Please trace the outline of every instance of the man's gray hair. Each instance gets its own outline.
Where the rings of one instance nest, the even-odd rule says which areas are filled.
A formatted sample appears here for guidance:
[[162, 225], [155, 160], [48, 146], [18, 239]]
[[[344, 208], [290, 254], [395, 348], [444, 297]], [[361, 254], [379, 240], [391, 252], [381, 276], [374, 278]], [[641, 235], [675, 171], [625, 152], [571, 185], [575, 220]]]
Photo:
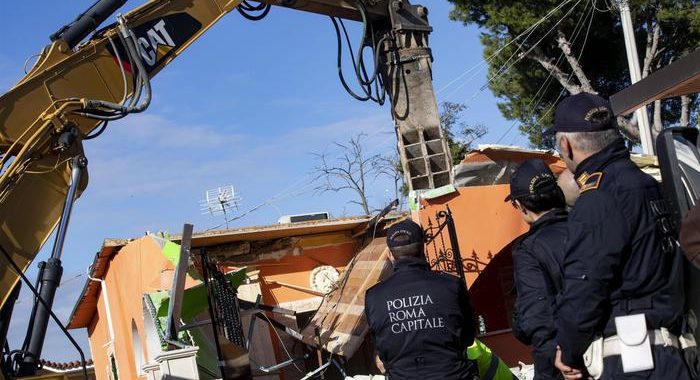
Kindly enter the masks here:
[[576, 149], [586, 152], [599, 152], [622, 136], [617, 129], [608, 129], [608, 130], [589, 132], [556, 132], [556, 142], [558, 146], [561, 137], [566, 137]]

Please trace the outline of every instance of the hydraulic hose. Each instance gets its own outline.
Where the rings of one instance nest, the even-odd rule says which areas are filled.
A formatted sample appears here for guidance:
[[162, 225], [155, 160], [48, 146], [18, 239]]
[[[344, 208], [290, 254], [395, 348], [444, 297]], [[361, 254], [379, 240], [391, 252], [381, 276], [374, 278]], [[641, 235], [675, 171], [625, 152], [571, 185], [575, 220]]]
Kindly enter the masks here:
[[[120, 31], [123, 35], [124, 44], [129, 56], [132, 57], [137, 69], [138, 77], [134, 95], [129, 105], [120, 104], [102, 100], [87, 100], [87, 109], [95, 108], [104, 108], [114, 111], [120, 114], [141, 113], [150, 105], [151, 99], [151, 87], [148, 75], [142, 61], [139, 57], [140, 51], [134, 33], [126, 27], [123, 18], [118, 18]], [[113, 116], [103, 116], [97, 117], [101, 120], [113, 120], [112, 117], [118, 117], [122, 115], [117, 115]], [[138, 105], [133, 105], [134, 102], [138, 102], [141, 95], [142, 87], [144, 91], [143, 99]]]

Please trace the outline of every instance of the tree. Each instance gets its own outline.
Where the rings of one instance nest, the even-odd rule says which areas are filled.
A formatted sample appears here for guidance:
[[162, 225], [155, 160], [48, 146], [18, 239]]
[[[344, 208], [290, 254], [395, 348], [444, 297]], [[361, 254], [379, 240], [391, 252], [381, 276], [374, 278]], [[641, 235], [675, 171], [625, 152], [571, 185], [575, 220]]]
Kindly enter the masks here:
[[318, 193], [337, 192], [349, 190], [355, 193], [356, 198], [348, 202], [360, 206], [366, 215], [370, 215], [370, 208], [366, 191], [368, 180], [374, 177], [377, 172], [377, 166], [376, 162], [380, 156], [376, 155], [367, 156], [363, 151], [361, 139], [367, 135], [359, 134], [345, 143], [333, 143], [341, 151], [340, 156], [334, 159], [330, 158], [327, 153], [313, 153], [317, 160], [317, 164], [313, 170], [315, 177], [314, 181], [318, 183], [314, 190]]
[[[552, 141], [542, 137], [542, 132], [552, 126], [554, 107], [564, 95], [584, 91], [609, 96], [630, 85], [623, 35], [618, 11], [609, 6], [610, 2], [601, 0], [537, 0], [523, 1], [501, 0], [449, 0], [455, 5], [451, 15], [452, 19], [479, 26], [483, 31], [481, 38], [489, 68], [488, 79], [489, 88], [501, 101], [498, 106], [505, 118], [522, 122], [520, 130], [528, 136], [533, 147], [552, 148]], [[697, 0], [631, 0], [630, 3], [644, 77], [695, 49], [700, 41], [700, 14]], [[697, 95], [655, 103], [650, 109], [655, 133], [668, 126], [677, 125], [687, 126], [698, 119]], [[639, 142], [639, 135], [635, 118], [618, 118], [621, 132], [631, 141]]]
[[[359, 205], [365, 214], [369, 215], [372, 210], [369, 203], [366, 190], [371, 181], [375, 181], [382, 177], [386, 177], [392, 182], [394, 189], [394, 197], [399, 200], [400, 209], [404, 199], [408, 194], [408, 188], [404, 182], [404, 174], [397, 150], [390, 154], [382, 155], [378, 154], [368, 155], [363, 151], [362, 138], [367, 136], [362, 133], [348, 139], [347, 143], [334, 143], [334, 146], [340, 150], [340, 154], [334, 158], [330, 157], [328, 153], [311, 153], [316, 158], [317, 163], [313, 170], [314, 180], [317, 184], [314, 189], [315, 193], [338, 192], [349, 190], [353, 192], [355, 196], [349, 203]], [[473, 126], [461, 120], [462, 113], [466, 108], [465, 104], [445, 102], [441, 104], [440, 122], [443, 134], [448, 143], [453, 159], [453, 164], [458, 164], [463, 160], [464, 156], [472, 147], [475, 141], [487, 133], [486, 128], [482, 125]]]
[[395, 150], [392, 154], [380, 155], [373, 162], [375, 169], [375, 179], [381, 176], [387, 177], [388, 179], [392, 181], [394, 188], [393, 198], [399, 200], [398, 210], [402, 209], [404, 203], [404, 199], [408, 194], [408, 188], [404, 182], [404, 178], [403, 169], [397, 152]]
[[465, 122], [461, 121], [462, 112], [466, 109], [465, 105], [461, 103], [446, 102], [441, 103], [440, 122], [443, 134], [448, 144], [453, 162], [453, 165], [459, 164], [469, 150], [473, 149], [474, 142], [485, 135], [487, 131], [483, 125], [471, 125]]

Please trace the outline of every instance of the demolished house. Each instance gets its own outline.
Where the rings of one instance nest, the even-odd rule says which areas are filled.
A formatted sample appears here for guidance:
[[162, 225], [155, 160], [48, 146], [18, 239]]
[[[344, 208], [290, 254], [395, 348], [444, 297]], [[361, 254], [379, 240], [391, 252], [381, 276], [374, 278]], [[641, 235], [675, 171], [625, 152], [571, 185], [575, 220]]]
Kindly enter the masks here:
[[[231, 378], [242, 374], [264, 379], [299, 379], [323, 372], [326, 379], [378, 373], [364, 315], [364, 292], [390, 273], [384, 230], [389, 225], [410, 215], [392, 213], [389, 207], [377, 216], [300, 222], [192, 234], [191, 239], [151, 235], [131, 240], [106, 240], [96, 256], [82, 294], [70, 318], [69, 328], [87, 328], [97, 379], [129, 378], [158, 379], [177, 373], [179, 378], [196, 379]], [[553, 153], [490, 145], [468, 154], [463, 162], [454, 168], [455, 184], [411, 196], [410, 217], [422, 224], [427, 234], [426, 257], [432, 269], [460, 276], [468, 286], [479, 324], [479, 337], [511, 367], [532, 362], [528, 348], [517, 341], [510, 331], [514, 299], [511, 245], [528, 228], [516, 211], [504, 199], [509, 192], [508, 181], [518, 163], [531, 158], [543, 158], [557, 174], [566, 168]], [[182, 292], [172, 291], [182, 251], [187, 253]], [[176, 321], [175, 335], [169, 334], [171, 296], [182, 311]], [[640, 165], [656, 175], [655, 161], [635, 156]]]
[[[372, 273], [372, 264], [380, 267], [371, 284], [367, 281], [366, 287], [372, 286], [389, 266], [376, 255], [366, 262], [357, 259], [370, 221], [369, 217], [324, 221], [317, 221], [201, 233], [192, 236], [190, 254], [192, 265], [186, 276], [186, 289], [182, 302], [182, 320], [185, 324], [179, 337], [184, 348], [168, 349], [169, 342], [163, 341], [165, 322], [163, 316], [177, 261], [179, 236], [168, 239], [151, 235], [132, 240], [107, 240], [96, 256], [90, 275], [105, 282], [88, 281], [70, 317], [69, 328], [87, 328], [97, 378], [160, 378], [173, 364], [172, 357], [190, 363], [188, 378], [221, 378], [218, 361], [236, 346], [248, 347], [255, 374], [274, 373], [270, 378], [278, 378], [283, 371], [288, 379], [301, 372], [296, 368], [316, 368], [304, 362], [316, 363], [316, 356], [304, 352], [295, 341], [301, 335], [288, 333], [300, 330], [321, 304], [326, 293], [331, 290], [350, 261]], [[290, 356], [296, 360], [280, 371], [271, 367], [288, 360]], [[372, 251], [384, 252], [383, 240], [380, 244], [370, 244]], [[212, 326], [225, 332], [214, 338]], [[218, 313], [212, 317], [209, 308], [215, 308]], [[353, 281], [346, 281], [347, 286], [355, 286]], [[355, 304], [362, 305], [363, 299], [357, 299]], [[364, 338], [364, 330], [357, 337]], [[360, 347], [356, 344], [352, 354]], [[210, 294], [212, 287], [217, 294]]]

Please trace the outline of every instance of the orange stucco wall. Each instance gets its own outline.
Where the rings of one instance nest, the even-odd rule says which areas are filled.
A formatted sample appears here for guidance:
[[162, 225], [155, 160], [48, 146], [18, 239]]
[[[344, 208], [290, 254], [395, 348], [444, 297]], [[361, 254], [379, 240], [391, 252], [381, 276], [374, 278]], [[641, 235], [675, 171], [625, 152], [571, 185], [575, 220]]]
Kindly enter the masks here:
[[106, 379], [108, 375], [108, 357], [107, 348], [103, 346], [110, 340], [107, 328], [101, 328], [97, 327], [100, 321], [100, 316], [104, 316], [105, 311], [103, 302], [98, 305], [98, 312], [94, 317], [88, 327], [90, 350], [93, 358], [95, 374], [97, 379]]
[[[161, 277], [170, 278], [174, 267], [163, 255], [159, 246], [149, 237], [144, 237], [125, 245], [109, 264], [105, 279], [115, 335], [113, 347], [119, 373], [121, 379], [145, 379], [145, 376], [137, 376], [137, 362], [132, 333], [132, 320], [135, 322], [144, 356], [147, 354], [146, 341], [144, 333], [142, 295], [145, 293], [163, 289]], [[110, 340], [104, 300], [101, 292], [98, 301], [98, 308], [88, 329], [90, 346], [95, 366], [95, 372], [98, 380], [108, 379], [109, 357], [107, 344]], [[196, 284], [194, 280], [188, 278], [187, 287]], [[147, 358], [143, 357], [140, 363], [145, 363]]]
[[[436, 212], [444, 210], [449, 206], [455, 223], [461, 255], [463, 259], [471, 258], [475, 255], [479, 262], [486, 264], [490, 261], [489, 255], [494, 256], [517, 237], [528, 230], [528, 226], [509, 202], [504, 202], [505, 197], [509, 194], [509, 185], [494, 185], [459, 188], [456, 193], [423, 202], [419, 215], [421, 224], [426, 227], [430, 218], [434, 220]], [[477, 278], [478, 272], [467, 273], [467, 283], [470, 287]], [[483, 269], [484, 265], [479, 265], [479, 269]], [[449, 241], [445, 232], [445, 240]]]
[[[262, 260], [256, 263], [256, 267], [260, 270], [261, 289], [264, 303], [275, 305], [307, 299], [316, 295], [273, 283], [278, 281], [306, 288], [311, 288], [310, 275], [313, 269], [321, 265], [331, 265], [341, 272], [355, 253], [356, 244], [349, 234], [341, 234], [327, 235], [328, 240], [319, 242], [321, 246], [310, 246], [302, 247], [298, 255], [289, 255], [277, 260]], [[307, 244], [302, 240], [301, 245]]]

